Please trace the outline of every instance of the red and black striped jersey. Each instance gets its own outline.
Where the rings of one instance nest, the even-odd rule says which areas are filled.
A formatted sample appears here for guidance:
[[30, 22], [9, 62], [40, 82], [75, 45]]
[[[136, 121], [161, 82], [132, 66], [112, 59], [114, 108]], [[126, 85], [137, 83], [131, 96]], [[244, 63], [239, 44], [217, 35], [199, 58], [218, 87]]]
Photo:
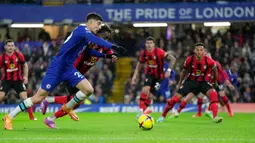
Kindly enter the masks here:
[[[74, 64], [74, 66], [78, 71], [84, 75], [86, 74], [86, 73], [90, 68], [94, 66], [99, 59], [99, 57], [91, 56], [87, 53], [90, 53], [88, 52], [89, 48], [88, 48], [84, 50], [79, 56], [76, 60]], [[114, 52], [110, 49], [108, 49], [104, 47], [100, 46], [96, 46], [95, 50], [96, 50], [102, 53], [108, 54], [112, 54]]]
[[147, 64], [147, 68], [145, 70], [145, 74], [147, 74], [151, 75], [156, 78], [163, 79], [164, 77], [164, 63], [165, 51], [159, 48], [154, 48], [150, 53], [147, 49], [143, 50], [142, 51], [140, 57], [140, 63], [145, 63]]
[[[218, 77], [217, 80], [219, 84], [224, 84], [225, 79], [226, 80], [229, 80], [227, 73], [224, 71], [221, 65], [218, 61], [215, 61], [217, 68], [218, 73]], [[212, 84], [214, 82], [213, 73], [211, 79], [212, 77], [211, 82]]]
[[187, 78], [190, 80], [203, 81], [208, 81], [208, 83], [211, 79], [211, 70], [212, 68], [216, 68], [216, 64], [214, 60], [212, 58], [205, 56], [204, 55], [200, 61], [198, 61], [195, 55], [193, 55], [186, 58], [184, 65], [184, 67], [189, 73]]
[[15, 81], [19, 81], [23, 80], [22, 71], [21, 65], [22, 66], [23, 66], [25, 62], [25, 61], [24, 57], [22, 53], [18, 52], [14, 51], [16, 52], [11, 53], [13, 54], [9, 56], [8, 54], [4, 53], [4, 54], [0, 56], [0, 68], [2, 68], [3, 74], [1, 80]]

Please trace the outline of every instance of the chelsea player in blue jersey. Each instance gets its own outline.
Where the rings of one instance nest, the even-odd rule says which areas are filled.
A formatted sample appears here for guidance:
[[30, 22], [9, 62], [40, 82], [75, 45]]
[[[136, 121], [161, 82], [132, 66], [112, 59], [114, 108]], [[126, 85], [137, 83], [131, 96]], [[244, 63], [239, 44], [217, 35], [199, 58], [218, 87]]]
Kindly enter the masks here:
[[[123, 47], [112, 44], [103, 40], [94, 35], [101, 27], [103, 20], [101, 16], [95, 13], [91, 13], [87, 15], [86, 21], [86, 25], [81, 25], [75, 28], [67, 39], [65, 40], [58, 53], [53, 59], [50, 64], [46, 72], [46, 74], [42, 81], [41, 86], [34, 96], [27, 99], [23, 101], [12, 111], [3, 117], [4, 125], [6, 130], [12, 130], [12, 121], [17, 114], [36, 104], [40, 104], [47, 95], [61, 82], [66, 81], [73, 87], [77, 88], [85, 94], [79, 94], [74, 96], [72, 100], [70, 100], [67, 104], [63, 105], [62, 110], [69, 114], [73, 113], [72, 110], [74, 106], [84, 100], [85, 98], [93, 93], [94, 89], [85, 77], [78, 71], [73, 66], [74, 62], [81, 52], [87, 48], [94, 47], [92, 46], [88, 47], [89, 43], [93, 43], [97, 45], [103, 46], [110, 49], [111, 48], [118, 53], [125, 52], [125, 50]], [[100, 55], [98, 51], [98, 57]]]

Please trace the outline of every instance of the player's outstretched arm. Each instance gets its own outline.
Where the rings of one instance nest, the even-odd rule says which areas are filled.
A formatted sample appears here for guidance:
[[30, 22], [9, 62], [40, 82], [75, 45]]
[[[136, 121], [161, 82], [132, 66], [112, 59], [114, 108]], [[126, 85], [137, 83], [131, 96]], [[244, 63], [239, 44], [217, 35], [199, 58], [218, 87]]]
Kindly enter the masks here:
[[176, 59], [173, 55], [169, 53], [165, 53], [165, 57], [169, 62], [170, 67], [168, 68], [172, 69], [174, 67], [176, 60]]
[[109, 42], [108, 42], [103, 39], [96, 36], [92, 33], [89, 31], [85, 29], [85, 32], [83, 34], [87, 40], [92, 42], [93, 43], [97, 45], [106, 47], [106, 48], [115, 50], [118, 54], [124, 54], [126, 53], [126, 49], [121, 46], [118, 46]]
[[27, 84], [28, 82], [28, 64], [25, 62], [23, 66], [23, 74], [24, 84]]
[[177, 89], [179, 89], [182, 83], [188, 72], [184, 67], [180, 75], [180, 79], [178, 83]]
[[97, 57], [107, 58], [111, 59], [113, 55], [116, 55], [114, 53], [110, 54], [106, 54], [96, 51], [98, 50], [90, 49], [89, 51], [89, 55]]
[[143, 66], [144, 64], [140, 62], [138, 62], [136, 66], [135, 72], [134, 72], [131, 83], [134, 84], [135, 84], [137, 76], [139, 72]]

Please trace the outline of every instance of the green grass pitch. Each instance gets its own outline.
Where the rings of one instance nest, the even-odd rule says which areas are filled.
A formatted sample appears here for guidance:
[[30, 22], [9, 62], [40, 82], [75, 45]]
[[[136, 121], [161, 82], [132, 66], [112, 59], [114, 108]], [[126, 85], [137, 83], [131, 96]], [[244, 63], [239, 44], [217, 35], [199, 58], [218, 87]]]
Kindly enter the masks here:
[[[248, 143], [255, 142], [255, 114], [235, 114], [234, 118], [229, 118], [226, 113], [220, 113], [224, 118], [223, 122], [219, 124], [212, 123], [211, 120], [204, 116], [203, 117], [194, 119], [191, 117], [193, 113], [182, 113], [178, 119], [168, 119], [163, 123], [155, 123], [154, 128], [149, 131], [143, 131], [139, 129], [135, 119], [136, 113], [78, 113], [81, 120], [77, 122], [73, 121], [67, 116], [56, 121], [57, 129], [50, 129], [42, 123], [45, 116], [38, 113], [35, 114], [38, 119], [37, 121], [29, 121], [27, 113], [22, 113], [13, 121], [13, 131], [8, 131], [4, 130], [2, 121], [1, 126], [0, 143], [76, 143], [150, 143], [167, 143], [171, 142], [184, 143], [190, 142], [195, 143], [235, 143], [233, 142], [242, 143]], [[155, 120], [159, 117], [160, 113], [153, 113], [152, 116]]]

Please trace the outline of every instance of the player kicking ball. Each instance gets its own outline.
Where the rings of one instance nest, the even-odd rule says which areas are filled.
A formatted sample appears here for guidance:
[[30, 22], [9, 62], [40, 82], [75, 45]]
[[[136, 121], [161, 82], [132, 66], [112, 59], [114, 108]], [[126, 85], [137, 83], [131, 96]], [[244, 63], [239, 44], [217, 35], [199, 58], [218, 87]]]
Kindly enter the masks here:
[[[218, 110], [218, 97], [217, 93], [209, 83], [211, 78], [211, 74], [210, 70], [212, 70], [213, 71], [214, 83], [218, 84], [217, 83], [217, 77], [218, 79], [216, 64], [214, 60], [206, 56], [205, 57], [204, 51], [205, 51], [203, 43], [196, 43], [194, 47], [195, 47], [195, 54], [191, 56], [190, 56], [186, 59], [184, 64], [184, 68], [181, 73], [180, 78], [177, 89], [178, 89], [176, 94], [168, 101], [162, 114], [161, 117], [158, 118], [157, 122], [163, 122], [169, 110], [171, 110], [177, 102], [179, 102], [182, 97], [193, 91], [197, 91], [202, 92], [202, 93], [207, 95], [210, 99], [210, 108], [213, 114], [213, 121], [214, 123], [218, 123], [222, 122], [223, 118], [217, 116]], [[187, 79], [182, 83], [182, 82], [187, 75]]]
[[[75, 94], [84, 94], [75, 87], [71, 87], [67, 84], [67, 89], [70, 95], [73, 95], [71, 96], [49, 96], [44, 99], [40, 106], [43, 116], [46, 112], [48, 104], [52, 103], [65, 104], [71, 100]], [[94, 66], [99, 59], [99, 57], [90, 56], [86, 50], [81, 53], [81, 54], [76, 60], [74, 64], [74, 67], [81, 73], [85, 76], [88, 70]], [[50, 128], [56, 128], [55, 123], [55, 119], [59, 118], [68, 114], [61, 109], [60, 109], [52, 115], [44, 119], [44, 123]], [[105, 57], [108, 58], [112, 59], [112, 63], [117, 61], [117, 57], [112, 50], [107, 49], [101, 46], [98, 46], [93, 44], [91, 45], [96, 46], [96, 50], [105, 54]], [[106, 25], [105, 25], [98, 31], [97, 36], [101, 38], [102, 38], [107, 41], [111, 36], [111, 29]], [[74, 121], [78, 121], [80, 117], [76, 116], [72, 116], [71, 117]], [[74, 109], [79, 107], [80, 104], [74, 107]], [[75, 113], [71, 114], [75, 115]]]
[[[50, 64], [46, 72], [46, 74], [42, 81], [41, 86], [38, 90], [34, 96], [27, 99], [22, 102], [13, 110], [9, 114], [5, 115], [3, 119], [4, 123], [5, 130], [12, 130], [12, 122], [15, 116], [17, 116], [20, 112], [24, 111], [28, 108], [33, 106], [34, 104], [38, 104], [42, 102], [54, 88], [62, 82], [66, 81], [73, 87], [77, 87], [83, 94], [76, 95], [66, 104], [61, 107], [62, 110], [71, 116], [73, 116], [73, 108], [94, 92], [94, 89], [85, 77], [78, 71], [77, 71], [73, 65], [76, 59], [80, 54], [84, 50], [88, 48], [94, 48], [92, 47], [88, 47], [91, 42], [97, 45], [103, 46], [109, 49], [113, 49], [120, 53], [126, 50], [122, 47], [114, 45], [94, 35], [100, 30], [103, 20], [101, 16], [95, 13], [91, 13], [87, 15], [86, 22], [86, 26], [82, 25], [75, 28], [67, 39], [65, 40], [58, 53], [53, 59]], [[95, 52], [97, 50], [91, 49]], [[99, 54], [103, 54], [98, 52], [97, 52]]]

